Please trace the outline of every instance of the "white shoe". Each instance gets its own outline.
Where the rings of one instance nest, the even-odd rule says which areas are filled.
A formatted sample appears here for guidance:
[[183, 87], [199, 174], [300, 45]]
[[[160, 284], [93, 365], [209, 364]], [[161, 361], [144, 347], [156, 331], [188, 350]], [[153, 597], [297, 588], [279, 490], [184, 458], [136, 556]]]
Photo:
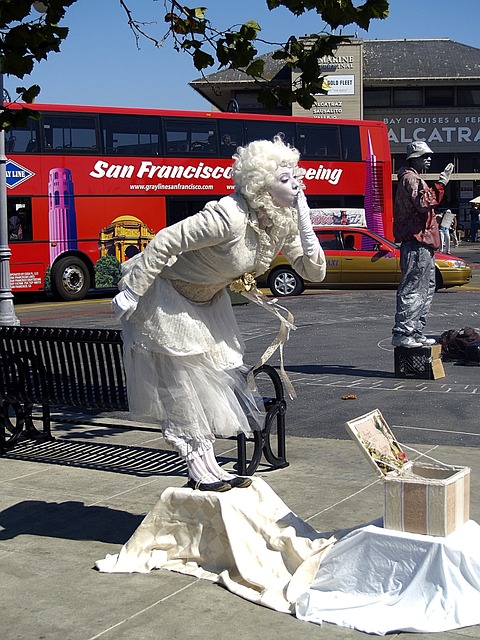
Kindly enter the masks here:
[[415, 348], [424, 346], [423, 342], [419, 342], [412, 336], [399, 334], [401, 335], [394, 335], [392, 339], [392, 346], [397, 347]]
[[435, 344], [436, 344], [436, 340], [432, 338], [428, 338], [422, 334], [414, 334], [414, 339], [418, 342], [422, 343], [423, 346], [431, 346]]

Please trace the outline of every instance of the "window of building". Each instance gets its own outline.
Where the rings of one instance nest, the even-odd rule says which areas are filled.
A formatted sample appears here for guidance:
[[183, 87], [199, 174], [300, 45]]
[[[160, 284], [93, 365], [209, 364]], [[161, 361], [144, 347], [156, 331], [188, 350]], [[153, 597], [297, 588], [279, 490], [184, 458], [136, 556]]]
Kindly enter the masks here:
[[457, 102], [458, 106], [480, 106], [480, 87], [470, 86], [472, 87], [457, 87]]
[[457, 153], [458, 171], [460, 173], [480, 173], [480, 158], [478, 154], [474, 153]]
[[425, 106], [454, 106], [454, 87], [425, 87]]
[[406, 165], [406, 154], [393, 154], [391, 155], [392, 167], [392, 174], [397, 174], [399, 170], [401, 167]]
[[381, 107], [391, 107], [391, 97], [389, 89], [364, 89], [364, 107], [368, 108]]
[[234, 97], [238, 105], [240, 112], [255, 113], [266, 113], [266, 106], [259, 102], [258, 97], [258, 92], [254, 91], [237, 91]]
[[393, 106], [400, 107], [423, 106], [423, 94], [421, 88], [399, 88], [397, 89], [393, 89]]

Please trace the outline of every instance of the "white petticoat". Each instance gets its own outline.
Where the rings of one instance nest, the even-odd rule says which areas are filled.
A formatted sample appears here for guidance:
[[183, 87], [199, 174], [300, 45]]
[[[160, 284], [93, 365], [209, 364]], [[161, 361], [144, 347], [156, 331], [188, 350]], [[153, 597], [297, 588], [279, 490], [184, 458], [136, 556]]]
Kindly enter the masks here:
[[227, 291], [222, 290], [206, 303], [193, 303], [177, 292], [168, 280], [157, 278], [154, 284], [140, 300], [137, 310], [124, 325], [124, 356], [130, 413], [137, 419], [146, 419], [160, 424], [165, 438], [184, 457], [194, 457], [210, 447], [216, 437], [229, 437], [241, 432], [249, 434], [253, 428], [262, 428], [264, 417], [263, 401], [256, 392], [248, 387], [243, 359], [244, 346]]

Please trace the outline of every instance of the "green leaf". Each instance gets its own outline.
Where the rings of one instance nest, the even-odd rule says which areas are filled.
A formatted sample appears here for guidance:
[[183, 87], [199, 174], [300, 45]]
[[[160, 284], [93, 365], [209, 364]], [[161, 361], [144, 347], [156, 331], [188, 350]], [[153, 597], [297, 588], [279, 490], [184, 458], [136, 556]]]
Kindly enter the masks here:
[[21, 94], [21, 98], [23, 102], [29, 103], [33, 103], [35, 99], [40, 93], [41, 90], [39, 85], [33, 85], [27, 89], [23, 87], [17, 87], [16, 90], [17, 93]]
[[193, 59], [195, 68], [200, 71], [204, 69], [214, 65], [215, 61], [213, 57], [209, 54], [201, 50], [197, 49], [193, 55]]
[[261, 77], [263, 74], [265, 64], [265, 60], [258, 59], [253, 62], [245, 69], [245, 73], [250, 76], [255, 77]]

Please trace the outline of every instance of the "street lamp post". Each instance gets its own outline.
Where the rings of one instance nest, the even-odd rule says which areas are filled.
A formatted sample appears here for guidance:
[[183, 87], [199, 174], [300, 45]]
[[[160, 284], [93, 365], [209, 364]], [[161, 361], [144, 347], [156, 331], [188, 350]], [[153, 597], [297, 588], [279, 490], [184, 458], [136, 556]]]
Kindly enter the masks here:
[[[15, 314], [13, 300], [13, 295], [11, 290], [10, 269], [10, 261], [11, 251], [8, 243], [9, 237], [7, 199], [6, 167], [7, 159], [5, 155], [5, 132], [2, 128], [0, 131], [0, 325], [19, 325], [20, 321]], [[0, 95], [3, 103], [3, 74], [0, 72]]]
[[[0, 325], [19, 325], [20, 321], [15, 314], [13, 300], [13, 295], [11, 290], [10, 267], [10, 261], [11, 253], [9, 245], [9, 236], [8, 219], [6, 169], [7, 159], [5, 155], [5, 133], [3, 128], [0, 131]], [[45, 14], [48, 9], [48, 0], [35, 0], [32, 4], [35, 11], [40, 14]], [[3, 106], [4, 90], [4, 76], [0, 71], [0, 97]]]

